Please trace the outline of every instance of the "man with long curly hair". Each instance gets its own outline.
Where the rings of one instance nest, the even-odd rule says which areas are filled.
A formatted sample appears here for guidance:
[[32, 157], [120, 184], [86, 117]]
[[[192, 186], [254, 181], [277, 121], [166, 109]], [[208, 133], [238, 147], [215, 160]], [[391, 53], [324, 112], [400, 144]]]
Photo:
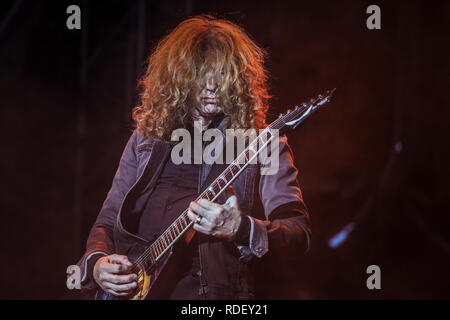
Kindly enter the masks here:
[[136, 127], [124, 151], [110, 191], [88, 238], [86, 252], [78, 264], [82, 269], [82, 286], [86, 289], [101, 289], [113, 296], [128, 297], [137, 289], [139, 280], [130, 257], [135, 243], [147, 247], [187, 208], [190, 221], [196, 221], [184, 241], [178, 241], [170, 259], [147, 297], [155, 299], [247, 299], [255, 297], [255, 287], [263, 287], [255, 275], [260, 269], [263, 256], [298, 256], [308, 249], [310, 238], [310, 221], [297, 180], [297, 170], [293, 164], [292, 153], [284, 136], [279, 138], [279, 168], [274, 175], [262, 175], [259, 164], [251, 165], [233, 182], [233, 192], [215, 202], [204, 199], [193, 201], [216, 170], [214, 165], [185, 163], [175, 164], [170, 155], [173, 144], [171, 137], [173, 130], [184, 128], [193, 133], [195, 120], [200, 124], [200, 130], [215, 128], [223, 133], [227, 129], [260, 129], [265, 127], [265, 114], [268, 108], [267, 73], [263, 66], [265, 53], [246, 33], [243, 29], [232, 22], [207, 15], [202, 15], [185, 20], [159, 42], [148, 59], [148, 67], [140, 82], [142, 88], [140, 103], [132, 112]]

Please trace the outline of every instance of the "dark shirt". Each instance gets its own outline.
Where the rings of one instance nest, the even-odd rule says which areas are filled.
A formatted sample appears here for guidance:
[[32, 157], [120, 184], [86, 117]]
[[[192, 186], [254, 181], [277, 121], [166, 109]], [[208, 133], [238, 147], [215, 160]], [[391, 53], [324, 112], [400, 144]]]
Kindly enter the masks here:
[[198, 194], [198, 185], [200, 165], [191, 164], [183, 164], [175, 165], [170, 158], [169, 158], [156, 184], [153, 192], [149, 199], [145, 210], [142, 214], [139, 225], [138, 234], [151, 241], [155, 240], [155, 236], [159, 236], [184, 210], [188, 208], [190, 202], [195, 199]]
[[[142, 214], [139, 225], [138, 234], [153, 242], [184, 210], [188, 208], [190, 202], [195, 199], [198, 194], [198, 184], [201, 165], [191, 164], [181, 164], [177, 165], [169, 158], [155, 186], [155, 188], [147, 203], [146, 209]], [[200, 283], [198, 279], [200, 268], [196, 238], [196, 236], [188, 245], [181, 241], [182, 250], [179, 246], [175, 248], [175, 252], [179, 266], [176, 273], [171, 275], [171, 284], [165, 284], [165, 287], [174, 288], [159, 298], [180, 299], [198, 299], [199, 295]]]

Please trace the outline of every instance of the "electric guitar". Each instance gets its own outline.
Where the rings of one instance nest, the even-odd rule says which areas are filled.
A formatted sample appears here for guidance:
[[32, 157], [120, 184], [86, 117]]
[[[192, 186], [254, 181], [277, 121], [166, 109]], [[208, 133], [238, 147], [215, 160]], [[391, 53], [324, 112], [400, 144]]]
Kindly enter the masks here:
[[[206, 199], [210, 201], [216, 201], [218, 197], [222, 194], [261, 152], [266, 149], [268, 145], [274, 138], [278, 138], [278, 134], [273, 134], [274, 130], [278, 130], [279, 134], [294, 129], [312, 113], [325, 104], [330, 101], [335, 89], [328, 91], [314, 99], [295, 107], [293, 110], [288, 110], [285, 114], [281, 114], [278, 118], [264, 129], [245, 149], [196, 199], [197, 203], [200, 199]], [[195, 221], [191, 221], [187, 215], [188, 209], [186, 209], [152, 244], [146, 247], [140, 246], [136, 246], [128, 253], [128, 257], [133, 264], [132, 273], [138, 274], [138, 286], [134, 293], [125, 299], [138, 300], [144, 300], [148, 294], [169, 260], [173, 252], [172, 248], [178, 240], [190, 230]], [[97, 292], [95, 298], [99, 300], [123, 299], [115, 296], [100, 289]]]

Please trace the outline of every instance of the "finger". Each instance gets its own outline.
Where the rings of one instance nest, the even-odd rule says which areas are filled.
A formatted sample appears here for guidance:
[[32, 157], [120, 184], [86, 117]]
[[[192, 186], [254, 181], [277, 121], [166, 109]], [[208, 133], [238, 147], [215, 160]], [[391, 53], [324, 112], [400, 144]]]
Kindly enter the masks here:
[[219, 229], [221, 228], [217, 228], [210, 226], [209, 226], [197, 225], [197, 224], [193, 226], [195, 230], [206, 235], [208, 235], [216, 237], [223, 237], [223, 232]]
[[121, 275], [117, 275], [110, 273], [105, 273], [100, 275], [100, 279], [109, 282], [116, 284], [127, 284], [132, 283], [137, 281], [137, 275], [135, 274]]
[[238, 207], [238, 203], [237, 198], [235, 195], [231, 195], [227, 200], [225, 204], [223, 205], [230, 208], [236, 208]]
[[109, 257], [108, 259], [110, 263], [121, 264], [128, 266], [132, 266], [132, 264], [129, 260], [127, 256], [124, 255], [120, 255], [114, 254], [110, 256]]
[[235, 195], [234, 190], [231, 184], [225, 189], [227, 190], [225, 190], [227, 198], [229, 198], [234, 195]]
[[197, 220], [198, 216], [198, 215], [193, 212], [192, 210], [188, 210], [188, 213], [187, 213], [190, 220], [195, 222]]
[[201, 206], [196, 202], [192, 201], [194, 202], [191, 202], [189, 207], [191, 211], [197, 215], [199, 215], [205, 217], [209, 216], [211, 214], [210, 210], [206, 209], [206, 208]]
[[99, 271], [102, 272], [117, 274], [125, 272], [127, 272], [128, 267], [124, 265], [120, 264], [114, 264], [106, 262], [105, 262], [99, 265]]
[[104, 283], [103, 281], [103, 286], [107, 288], [115, 291], [119, 293], [125, 292], [129, 292], [133, 290], [137, 287], [137, 283], [135, 282], [127, 284], [116, 284], [106, 281]]
[[190, 210], [188, 210], [188, 216], [191, 221], [195, 221], [196, 222], [198, 217], [202, 217], [201, 218], [200, 224], [196, 223], [193, 224], [193, 229], [196, 230], [198, 229], [195, 229], [199, 226], [202, 226], [200, 230], [205, 231], [203, 230], [211, 229], [212, 225], [211, 221], [202, 216], [197, 215]]
[[105, 290], [105, 292], [112, 294], [115, 296], [120, 296], [125, 297], [123, 296], [128, 296], [133, 292], [129, 291], [131, 292], [117, 292], [111, 289], [104, 288]]
[[209, 210], [214, 209], [216, 209], [221, 206], [220, 205], [211, 201], [210, 201], [206, 199], [201, 199], [197, 202], [193, 202], [196, 203], [201, 207]]
[[199, 232], [207, 235], [211, 235], [213, 231], [212, 232], [212, 228], [208, 225], [198, 224], [194, 224], [193, 227], [193, 229]]

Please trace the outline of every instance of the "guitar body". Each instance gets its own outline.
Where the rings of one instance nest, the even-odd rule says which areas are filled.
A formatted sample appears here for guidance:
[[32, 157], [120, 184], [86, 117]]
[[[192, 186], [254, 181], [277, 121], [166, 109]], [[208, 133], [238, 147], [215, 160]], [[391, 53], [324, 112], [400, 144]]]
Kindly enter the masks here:
[[118, 297], [106, 292], [101, 289], [98, 290], [95, 296], [95, 300], [144, 300], [160, 275], [162, 271], [171, 257], [174, 250], [170, 250], [155, 263], [152, 263], [148, 260], [140, 262], [143, 259], [139, 259], [147, 248], [136, 243], [132, 250], [127, 255], [129, 259], [134, 265], [135, 271], [138, 276], [138, 287], [129, 297]]

